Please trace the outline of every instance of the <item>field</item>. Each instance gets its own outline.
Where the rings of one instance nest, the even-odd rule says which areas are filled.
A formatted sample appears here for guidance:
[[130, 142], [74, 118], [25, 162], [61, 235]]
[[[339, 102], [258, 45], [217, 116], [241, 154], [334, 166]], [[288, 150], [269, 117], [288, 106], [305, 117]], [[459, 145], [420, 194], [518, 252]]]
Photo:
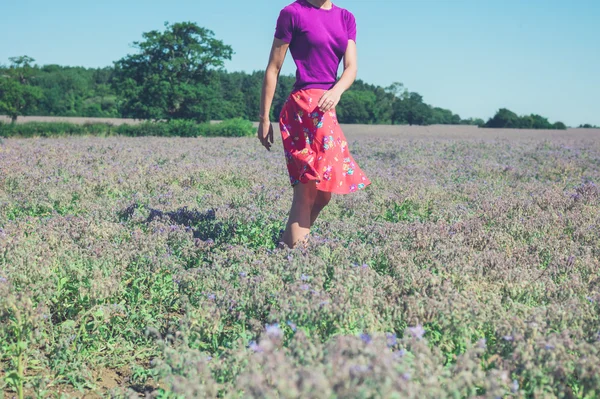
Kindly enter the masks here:
[[403, 127], [343, 125], [353, 157], [373, 182], [365, 191], [335, 197], [317, 221], [307, 248], [277, 249], [275, 239], [286, 220], [292, 198], [278, 129], [273, 151], [267, 152], [255, 138], [121, 138], [3, 139], [0, 144], [0, 397], [12, 398], [23, 384], [25, 397], [174, 397], [457, 398], [597, 398], [600, 394], [600, 130], [534, 131], [489, 130], [462, 126]]

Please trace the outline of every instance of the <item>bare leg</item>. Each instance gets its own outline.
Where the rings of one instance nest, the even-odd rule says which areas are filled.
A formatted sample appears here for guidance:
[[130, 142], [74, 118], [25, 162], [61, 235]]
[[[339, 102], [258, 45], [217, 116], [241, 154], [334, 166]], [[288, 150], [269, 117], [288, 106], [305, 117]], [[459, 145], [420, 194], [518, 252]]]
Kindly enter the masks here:
[[326, 192], [317, 190], [317, 193], [314, 204], [312, 208], [311, 215], [311, 219], [310, 226], [312, 227], [319, 214], [322, 210], [329, 202], [331, 198], [331, 192]]
[[282, 240], [288, 247], [293, 248], [299, 241], [304, 241], [310, 232], [311, 220], [311, 213], [317, 193], [316, 186], [316, 182], [312, 181], [305, 184], [301, 183], [297, 184], [294, 188], [293, 200], [286, 228], [282, 236]]

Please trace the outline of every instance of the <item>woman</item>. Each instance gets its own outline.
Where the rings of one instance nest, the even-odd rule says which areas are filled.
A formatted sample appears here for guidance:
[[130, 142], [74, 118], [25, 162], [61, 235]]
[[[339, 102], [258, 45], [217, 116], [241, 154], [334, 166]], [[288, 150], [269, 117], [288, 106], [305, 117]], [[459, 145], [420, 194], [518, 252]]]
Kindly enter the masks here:
[[[308, 237], [310, 229], [321, 211], [329, 203], [332, 193], [345, 194], [364, 189], [370, 182], [349, 153], [348, 144], [336, 118], [335, 109], [342, 95], [353, 83], [357, 75], [356, 23], [352, 13], [335, 5], [329, 0], [298, 0], [281, 10], [276, 27], [268, 65], [263, 83], [257, 136], [269, 152], [273, 141], [273, 126], [268, 118], [279, 74], [289, 47], [297, 68], [295, 84], [279, 116], [279, 122], [288, 172], [293, 190], [293, 200], [286, 228], [282, 236], [283, 242], [291, 248]], [[338, 67], [343, 57], [344, 71], [340, 79], [336, 82]]]

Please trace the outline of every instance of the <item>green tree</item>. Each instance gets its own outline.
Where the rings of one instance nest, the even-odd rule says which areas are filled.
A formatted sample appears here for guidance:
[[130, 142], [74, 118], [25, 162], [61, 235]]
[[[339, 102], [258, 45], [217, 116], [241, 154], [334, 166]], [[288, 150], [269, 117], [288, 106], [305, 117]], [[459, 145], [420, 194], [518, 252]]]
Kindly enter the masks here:
[[115, 67], [113, 86], [121, 99], [121, 108], [123, 116], [141, 119], [194, 119], [200, 121], [207, 121], [215, 107], [215, 96], [218, 96], [218, 86], [210, 85], [212, 72], [222, 68], [225, 60], [231, 59], [233, 52], [231, 47], [214, 38], [214, 33], [191, 22], [176, 23], [171, 25], [165, 22], [165, 32], [154, 31], [143, 33], [144, 41], [133, 43], [140, 53], [127, 56], [114, 63]]
[[431, 118], [432, 112], [431, 107], [423, 102], [423, 97], [419, 94], [415, 92], [410, 92], [407, 97], [394, 103], [394, 120], [403, 123], [407, 123], [410, 125], [426, 125]]
[[403, 124], [407, 123], [406, 117], [405, 106], [401, 103], [409, 97], [409, 93], [402, 83], [398, 82], [394, 82], [384, 90], [392, 96], [390, 118], [391, 124]]
[[374, 93], [369, 91], [362, 91], [352, 90], [345, 93], [342, 98], [336, 109], [337, 116], [340, 122], [353, 124], [360, 123], [367, 124], [374, 123], [374, 113], [376, 97]]
[[428, 124], [456, 125], [461, 124], [462, 121], [459, 115], [453, 113], [449, 110], [437, 107], [433, 107], [431, 110], [430, 121], [429, 119]]
[[521, 128], [522, 123], [518, 115], [511, 111], [505, 108], [502, 108], [496, 113], [494, 117], [490, 118], [484, 127], [493, 128]]
[[10, 116], [12, 123], [16, 122], [18, 116], [29, 114], [35, 107], [38, 101], [42, 96], [42, 91], [37, 87], [31, 85], [35, 70], [31, 65], [35, 60], [29, 56], [10, 57], [9, 59], [12, 63], [8, 69], [4, 67], [0, 68], [0, 112]]

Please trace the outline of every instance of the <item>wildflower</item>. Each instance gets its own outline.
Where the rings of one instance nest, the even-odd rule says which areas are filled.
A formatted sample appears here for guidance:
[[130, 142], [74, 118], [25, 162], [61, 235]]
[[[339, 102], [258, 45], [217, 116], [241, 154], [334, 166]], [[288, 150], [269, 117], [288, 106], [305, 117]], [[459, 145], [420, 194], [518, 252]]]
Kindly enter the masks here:
[[545, 349], [547, 350], [551, 350], [555, 349], [555, 346], [551, 344], [545, 344]]
[[319, 303], [320, 306], [324, 306], [328, 304], [329, 302], [330, 301], [324, 300]]
[[371, 336], [367, 333], [361, 333], [360, 338], [367, 344], [371, 342], [372, 340]]
[[250, 341], [249, 346], [249, 348], [255, 352], [262, 352], [262, 350], [259, 346], [255, 341]]
[[311, 278], [310, 277], [304, 274], [301, 275], [301, 280], [303, 281], [307, 281]]
[[349, 372], [352, 374], [360, 374], [369, 371], [369, 366], [365, 365], [354, 365], [349, 368]]
[[517, 380], [515, 378], [512, 383], [512, 387], [511, 389], [513, 393], [517, 393], [519, 389], [519, 384]]
[[387, 333], [386, 335], [387, 339], [387, 343], [388, 347], [391, 347], [397, 344], [397, 338], [395, 333]]
[[208, 295], [207, 297], [212, 300], [214, 300], [216, 296], [214, 295], [216, 294], [208, 294]]
[[278, 323], [275, 323], [270, 325], [268, 324], [265, 326], [267, 335], [271, 337], [280, 337], [284, 334], [283, 333]]
[[299, 287], [303, 290], [305, 290], [305, 291], [309, 289], [309, 285], [305, 284], [303, 284]]
[[505, 341], [513, 341], [514, 337], [513, 339], [513, 336], [509, 335], [506, 335], [502, 337]]
[[294, 323], [289, 320], [288, 320], [286, 324], [295, 332], [297, 329], [297, 327], [295, 323]]
[[406, 381], [410, 380], [411, 376], [411, 374], [407, 372], [402, 374], [403, 379], [407, 380]]
[[362, 268], [365, 269], [369, 267], [369, 265], [365, 263], [363, 263]]
[[241, 272], [240, 271], [239, 276], [244, 277], [248, 276], [247, 275], [247, 273], [245, 272]]
[[422, 339], [426, 331], [425, 330], [421, 324], [418, 325], [414, 327], [410, 327], [408, 328], [410, 332], [413, 336], [414, 337], [418, 339]]
[[[594, 303], [595, 302], [594, 298], [590, 297], [591, 296], [586, 296], [586, 301], [587, 299], [590, 303]], [[1, 282], [1, 277], [0, 280]]]
[[8, 281], [7, 278], [3, 277], [0, 277], [0, 283], [6, 283]]

